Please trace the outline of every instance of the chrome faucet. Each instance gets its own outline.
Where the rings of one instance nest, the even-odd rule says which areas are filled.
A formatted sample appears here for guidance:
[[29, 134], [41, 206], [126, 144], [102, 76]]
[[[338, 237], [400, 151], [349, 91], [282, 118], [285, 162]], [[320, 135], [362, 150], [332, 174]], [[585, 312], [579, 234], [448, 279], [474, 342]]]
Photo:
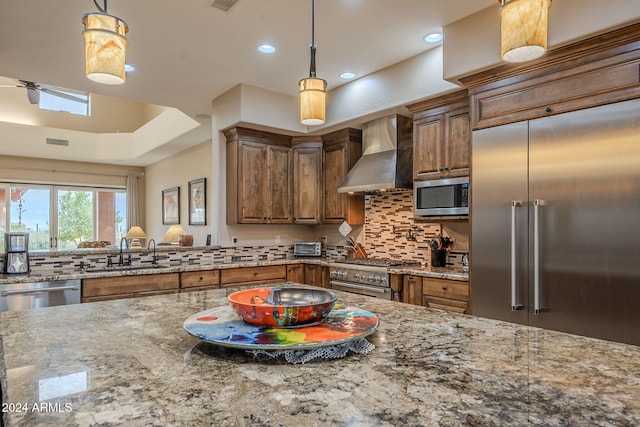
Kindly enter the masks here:
[[118, 266], [130, 265], [131, 263], [131, 254], [128, 254], [128, 261], [125, 263], [123, 255], [123, 240], [128, 251], [129, 247], [128, 241], [126, 236], [123, 236], [120, 241], [119, 256]]
[[152, 238], [151, 238], [148, 243], [147, 248], [148, 249], [150, 248], [152, 241], [153, 243], [153, 250], [152, 261], [152, 265], [157, 265], [158, 257], [156, 253], [156, 243], [154, 239]]

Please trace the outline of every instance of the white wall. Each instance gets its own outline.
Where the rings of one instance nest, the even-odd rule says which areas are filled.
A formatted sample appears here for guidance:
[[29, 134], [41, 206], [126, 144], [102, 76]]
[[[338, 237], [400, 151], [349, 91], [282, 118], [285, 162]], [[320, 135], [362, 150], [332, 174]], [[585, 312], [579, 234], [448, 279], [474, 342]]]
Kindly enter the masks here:
[[[179, 153], [167, 159], [155, 163], [145, 168], [145, 180], [146, 184], [145, 203], [146, 207], [145, 218], [145, 231], [148, 237], [160, 242], [170, 225], [162, 225], [162, 190], [174, 187], [180, 187], [180, 224], [184, 229], [186, 234], [194, 234], [194, 245], [201, 246], [205, 244], [207, 234], [211, 234], [213, 229], [212, 222], [214, 209], [209, 208], [216, 203], [212, 196], [212, 188], [224, 186], [224, 181], [220, 182], [213, 174], [211, 163], [211, 142], [207, 141], [194, 147]], [[188, 198], [188, 181], [206, 177], [207, 193], [206, 204], [208, 215], [206, 225], [189, 225]]]

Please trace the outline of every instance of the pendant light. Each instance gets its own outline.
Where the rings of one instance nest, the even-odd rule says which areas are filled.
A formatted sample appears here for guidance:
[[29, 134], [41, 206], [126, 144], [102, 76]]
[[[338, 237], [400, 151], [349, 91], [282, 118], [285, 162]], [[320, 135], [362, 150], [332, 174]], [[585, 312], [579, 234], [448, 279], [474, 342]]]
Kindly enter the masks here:
[[302, 124], [309, 126], [314, 126], [324, 124], [326, 119], [326, 90], [327, 82], [322, 79], [316, 78], [316, 65], [315, 58], [316, 52], [315, 37], [315, 0], [312, 0], [312, 42], [310, 48], [310, 72], [309, 77], [299, 81], [300, 95], [300, 120]]
[[102, 7], [94, 0], [94, 3], [100, 12], [87, 13], [82, 18], [85, 29], [83, 33], [85, 44], [85, 66], [87, 78], [96, 82], [106, 84], [121, 84], [125, 82], [125, 51], [128, 44], [125, 36], [128, 31], [128, 25], [121, 19], [108, 13], [107, 8], [107, 0], [103, 0]]
[[500, 0], [499, 14], [501, 21], [501, 58], [507, 62], [526, 62], [537, 58], [543, 55], [547, 49], [548, 17], [548, 10], [551, 5], [551, 0]]

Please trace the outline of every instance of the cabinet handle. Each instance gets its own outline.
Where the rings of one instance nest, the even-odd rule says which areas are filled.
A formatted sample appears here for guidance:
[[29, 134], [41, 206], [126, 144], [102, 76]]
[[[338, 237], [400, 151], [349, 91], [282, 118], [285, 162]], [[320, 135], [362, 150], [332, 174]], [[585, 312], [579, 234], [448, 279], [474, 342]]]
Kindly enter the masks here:
[[201, 275], [199, 278], [200, 281], [204, 280], [204, 279]]
[[445, 169], [443, 167], [439, 167], [438, 169], [439, 171], [443, 171]]
[[445, 291], [447, 291], [447, 286], [442, 286], [442, 290]]
[[445, 171], [448, 171], [449, 169], [446, 165], [444, 168]]
[[522, 201], [512, 201], [511, 210], [511, 299], [512, 311], [520, 310], [523, 306], [517, 302], [517, 267], [516, 250], [517, 246], [516, 225], [516, 208], [522, 206]]
[[536, 199], [534, 202], [534, 314], [539, 315], [541, 311], [540, 296], [540, 240], [540, 206], [544, 206], [544, 201]]

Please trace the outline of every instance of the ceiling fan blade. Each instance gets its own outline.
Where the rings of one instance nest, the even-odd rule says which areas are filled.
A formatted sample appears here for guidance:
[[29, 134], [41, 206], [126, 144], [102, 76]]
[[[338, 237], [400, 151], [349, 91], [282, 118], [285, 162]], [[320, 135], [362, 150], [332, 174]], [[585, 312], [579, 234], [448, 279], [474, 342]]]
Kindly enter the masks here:
[[34, 88], [28, 87], [27, 88], [27, 95], [30, 103], [33, 104], [37, 104], [39, 103], [40, 95], [38, 90]]
[[17, 84], [12, 85], [8, 84], [0, 84], [0, 87], [4, 87], [13, 88], [13, 87], [22, 88], [26, 86], [20, 85], [15, 85]]
[[79, 97], [63, 92], [45, 87], [40, 87], [40, 91], [47, 93], [53, 96], [55, 96], [69, 100], [75, 102], [86, 104], [88, 103], [88, 100], [83, 98]]

